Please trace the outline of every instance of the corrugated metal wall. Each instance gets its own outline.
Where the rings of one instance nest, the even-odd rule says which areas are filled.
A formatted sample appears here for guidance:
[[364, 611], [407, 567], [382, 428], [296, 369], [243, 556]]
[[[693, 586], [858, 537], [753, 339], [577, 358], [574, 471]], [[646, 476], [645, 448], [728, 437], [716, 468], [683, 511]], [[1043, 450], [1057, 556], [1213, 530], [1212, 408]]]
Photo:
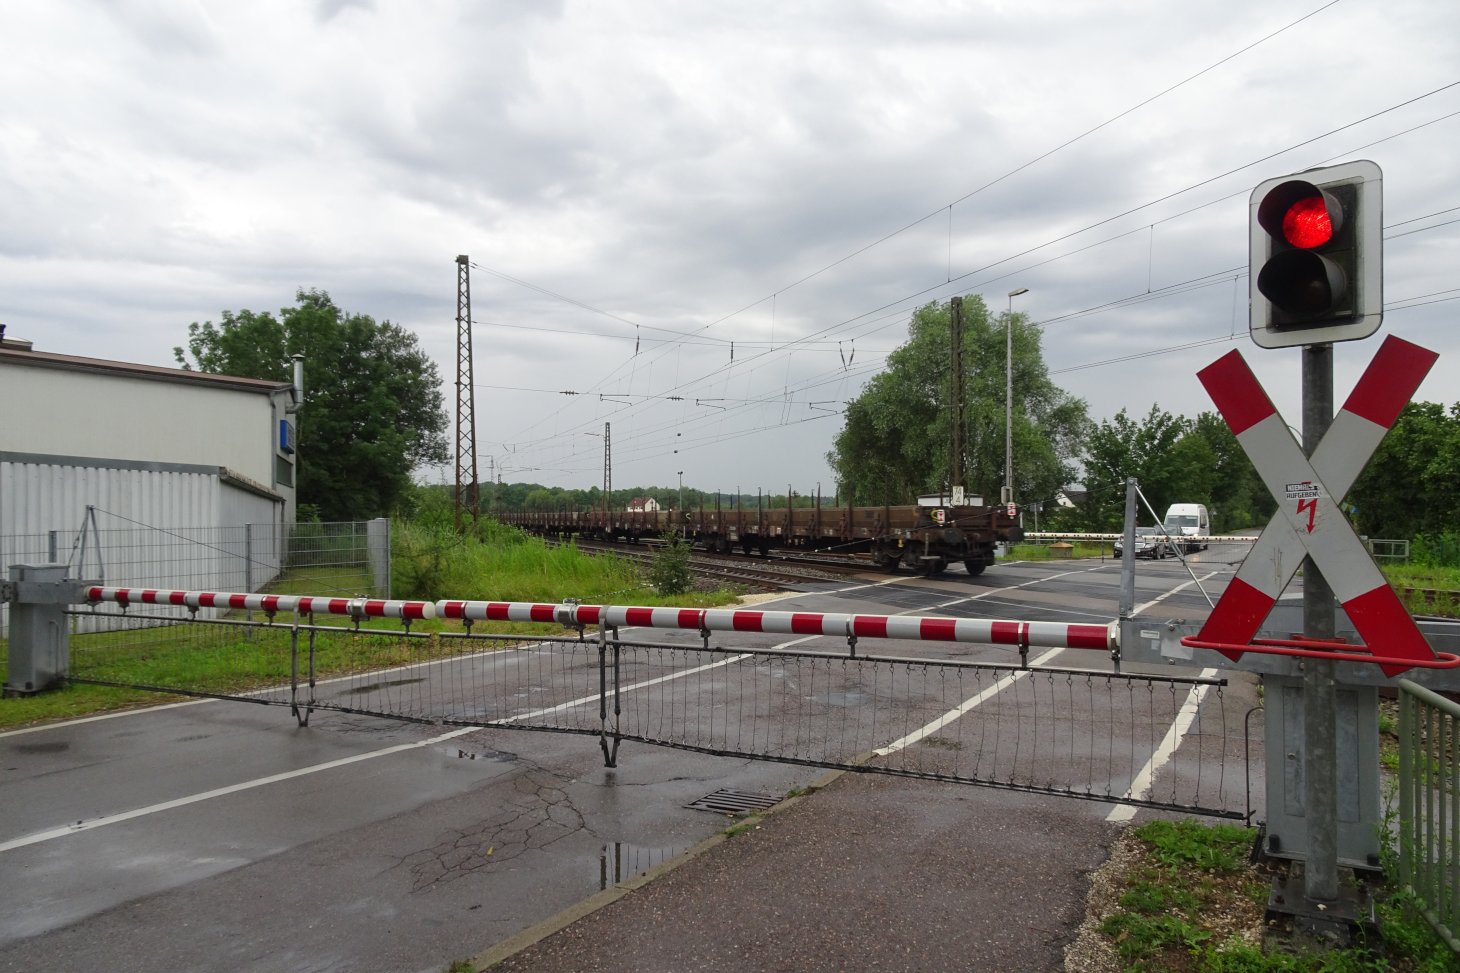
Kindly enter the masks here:
[[[282, 562], [281, 504], [224, 482], [216, 471], [156, 468], [135, 464], [112, 469], [86, 459], [70, 465], [52, 456], [40, 462], [33, 459], [0, 459], [0, 574], [16, 563], [67, 562], [76, 565], [72, 575], [119, 585], [219, 590], [255, 590], [278, 576]], [[8, 629], [8, 611], [0, 611], [0, 634]], [[87, 522], [87, 506], [95, 507], [94, 524]]]
[[220, 520], [219, 481], [217, 473], [162, 471], [0, 460], [0, 534], [43, 534], [53, 530], [74, 534], [80, 527], [89, 504], [108, 514], [109, 522], [100, 524], [103, 528], [125, 527], [130, 522], [152, 525], [185, 526], [211, 526], [231, 522]]

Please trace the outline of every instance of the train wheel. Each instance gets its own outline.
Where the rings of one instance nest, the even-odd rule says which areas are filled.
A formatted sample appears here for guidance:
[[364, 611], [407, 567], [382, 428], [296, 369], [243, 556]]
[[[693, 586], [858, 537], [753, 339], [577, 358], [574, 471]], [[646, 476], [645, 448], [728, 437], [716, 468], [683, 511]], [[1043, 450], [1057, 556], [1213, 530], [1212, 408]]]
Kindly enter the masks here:
[[981, 575], [987, 566], [981, 561], [965, 560], [964, 564], [966, 571], [969, 576], [976, 576]]
[[880, 570], [888, 572], [896, 572], [901, 562], [901, 558], [884, 552], [878, 552], [874, 554], [874, 564]]

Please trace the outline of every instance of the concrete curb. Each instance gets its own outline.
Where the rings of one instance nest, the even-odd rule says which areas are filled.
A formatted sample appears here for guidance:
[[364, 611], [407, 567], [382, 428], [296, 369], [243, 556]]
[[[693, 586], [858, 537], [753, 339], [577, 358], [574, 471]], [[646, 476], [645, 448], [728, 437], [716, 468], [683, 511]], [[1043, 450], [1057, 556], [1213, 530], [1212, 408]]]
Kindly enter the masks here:
[[[662, 863], [639, 875], [616, 884], [499, 943], [469, 960], [474, 971], [484, 971], [568, 927], [587, 916], [615, 902], [729, 840], [736, 825], [731, 826], [701, 841], [679, 855]], [[849, 771], [832, 770], [812, 782], [802, 792], [784, 799], [767, 809], [738, 819], [742, 823], [782, 812], [835, 781]]]

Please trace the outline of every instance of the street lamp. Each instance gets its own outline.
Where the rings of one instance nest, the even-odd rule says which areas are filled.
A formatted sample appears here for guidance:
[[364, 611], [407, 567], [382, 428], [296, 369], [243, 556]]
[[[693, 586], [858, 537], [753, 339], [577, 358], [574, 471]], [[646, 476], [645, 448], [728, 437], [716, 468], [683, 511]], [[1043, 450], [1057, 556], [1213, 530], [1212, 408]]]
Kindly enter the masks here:
[[1001, 494], [1001, 503], [1006, 504], [1013, 502], [1012, 443], [1012, 408], [1013, 402], [1012, 383], [1012, 301], [1014, 297], [1028, 293], [1028, 288], [1020, 287], [1008, 293], [1009, 304], [1006, 322], [1006, 448], [1005, 481]]

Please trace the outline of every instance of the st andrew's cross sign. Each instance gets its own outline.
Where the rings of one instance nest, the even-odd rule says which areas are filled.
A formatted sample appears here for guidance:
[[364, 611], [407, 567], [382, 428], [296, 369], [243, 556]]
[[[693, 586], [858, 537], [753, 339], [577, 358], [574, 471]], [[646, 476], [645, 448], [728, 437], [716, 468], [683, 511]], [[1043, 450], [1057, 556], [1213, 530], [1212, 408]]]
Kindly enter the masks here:
[[1380, 667], [1390, 677], [1416, 664], [1435, 660], [1434, 653], [1338, 506], [1438, 357], [1430, 351], [1393, 336], [1387, 337], [1309, 460], [1241, 355], [1234, 350], [1198, 373], [1199, 378], [1279, 506], [1197, 636], [1201, 642], [1225, 644], [1224, 654], [1235, 660], [1250, 643], [1307, 554], [1312, 557], [1372, 656], [1393, 661]]

